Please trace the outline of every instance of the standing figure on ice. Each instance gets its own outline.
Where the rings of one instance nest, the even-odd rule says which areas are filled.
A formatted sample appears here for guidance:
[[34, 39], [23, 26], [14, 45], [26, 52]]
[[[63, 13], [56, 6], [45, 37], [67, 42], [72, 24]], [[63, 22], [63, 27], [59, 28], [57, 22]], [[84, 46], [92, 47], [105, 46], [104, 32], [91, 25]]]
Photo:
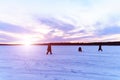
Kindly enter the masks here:
[[47, 52], [46, 54], [47, 56], [49, 52], [52, 56], [52, 53], [51, 44], [48, 44]]
[[102, 48], [102, 47], [103, 46], [99, 45], [98, 51], [103, 51]]
[[79, 52], [82, 52], [82, 48], [80, 46], [78, 49]]

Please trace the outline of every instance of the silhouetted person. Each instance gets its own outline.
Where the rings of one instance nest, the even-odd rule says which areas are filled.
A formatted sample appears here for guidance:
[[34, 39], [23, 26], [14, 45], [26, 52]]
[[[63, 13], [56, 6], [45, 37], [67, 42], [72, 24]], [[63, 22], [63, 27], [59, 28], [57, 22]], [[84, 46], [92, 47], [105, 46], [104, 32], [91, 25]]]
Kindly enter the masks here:
[[98, 51], [103, 51], [102, 48], [102, 47], [103, 46], [99, 45]]
[[82, 48], [80, 46], [78, 49], [79, 52], [82, 52]]
[[51, 44], [48, 44], [47, 52], [46, 55], [48, 55], [48, 53], [52, 54]]

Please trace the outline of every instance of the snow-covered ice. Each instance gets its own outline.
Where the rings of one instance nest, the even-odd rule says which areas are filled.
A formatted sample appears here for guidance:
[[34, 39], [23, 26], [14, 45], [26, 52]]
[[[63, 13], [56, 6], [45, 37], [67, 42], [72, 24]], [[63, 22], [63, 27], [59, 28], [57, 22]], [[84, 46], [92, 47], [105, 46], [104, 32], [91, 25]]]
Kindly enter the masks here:
[[120, 80], [120, 47], [118, 46], [103, 46], [103, 52], [97, 52], [98, 46], [82, 46], [83, 51], [82, 53], [77, 51], [77, 50], [79, 46], [54, 46], [52, 47], [53, 51], [53, 55], [46, 55], [46, 50], [47, 46], [0, 46], [0, 80]]

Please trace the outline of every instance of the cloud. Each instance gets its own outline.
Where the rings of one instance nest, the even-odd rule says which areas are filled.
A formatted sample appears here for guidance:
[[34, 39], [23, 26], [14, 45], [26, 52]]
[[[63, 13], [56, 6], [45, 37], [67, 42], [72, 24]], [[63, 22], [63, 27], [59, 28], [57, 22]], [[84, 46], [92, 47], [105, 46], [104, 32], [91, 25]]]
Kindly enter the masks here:
[[46, 17], [48, 18], [44, 17], [41, 17], [43, 18], [39, 18], [37, 19], [40, 24], [43, 24], [48, 26], [51, 30], [51, 31], [47, 33], [49, 34], [44, 35], [49, 39], [47, 40], [55, 42], [58, 41], [66, 41], [77, 40], [77, 41], [82, 39], [88, 37], [94, 36], [93, 32], [89, 32], [86, 30], [81, 28], [77, 28], [79, 30], [76, 30], [76, 28], [77, 25], [70, 23], [67, 22], [69, 21], [65, 21], [62, 19], [56, 18]]
[[44, 36], [42, 35], [37, 34], [33, 33], [32, 34], [30, 33], [17, 33], [5, 31], [0, 31], [0, 37], [3, 39], [0, 39], [0, 42], [4, 42], [17, 43], [21, 43], [26, 40], [28, 40], [29, 42], [29, 39], [32, 43], [36, 43], [41, 41], [44, 40]]
[[120, 27], [114, 26], [110, 27], [109, 27], [102, 29], [104, 30], [100, 30], [101, 32], [97, 34], [106, 35], [119, 34], [120, 34]]
[[119, 38], [120, 34], [109, 34], [107, 35], [103, 35], [99, 37], [96, 37], [96, 40], [99, 41], [119, 41], [120, 40], [120, 36]]
[[118, 0], [69, 0], [62, 0], [58, 1], [54, 0], [48, 1], [50, 0], [36, 0], [32, 1], [28, 0], [17, 0], [19, 1], [14, 0], [8, 1], [10, 0], [2, 0], [4, 1], [0, 1], [0, 40], [1, 42], [6, 41], [10, 42], [12, 41], [14, 42], [23, 40], [25, 38], [22, 36], [27, 36], [28, 38], [33, 39], [33, 42], [37, 42], [62, 41], [105, 41], [116, 40], [120, 40], [119, 36], [120, 32], [119, 27], [120, 29], [120, 9], [119, 11], [120, 4], [119, 6], [120, 1]]
[[52, 17], [53, 18], [49, 17], [46, 18], [44, 17], [40, 18], [38, 18], [38, 22], [40, 22], [42, 24], [49, 26], [54, 29], [57, 29], [65, 31], [69, 31], [73, 29], [74, 29], [74, 25], [71, 24], [60, 20]]
[[0, 23], [0, 30], [11, 32], [18, 33], [27, 33], [31, 32], [31, 31], [22, 27], [15, 25], [7, 23], [1, 22]]

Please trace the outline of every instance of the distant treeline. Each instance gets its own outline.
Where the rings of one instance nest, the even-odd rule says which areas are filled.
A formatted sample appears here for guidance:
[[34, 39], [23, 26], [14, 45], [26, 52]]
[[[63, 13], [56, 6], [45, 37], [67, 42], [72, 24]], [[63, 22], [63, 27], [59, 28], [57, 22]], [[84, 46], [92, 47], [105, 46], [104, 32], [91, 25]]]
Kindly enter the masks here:
[[[79, 45], [77, 46], [82, 45], [86, 45], [90, 46], [95, 45], [101, 45], [114, 46], [120, 46], [120, 41], [116, 41], [118, 42], [76, 42], [78, 43], [74, 42], [76, 43], [72, 42], [73, 43], [69, 42], [60, 42], [46, 43], [41, 43], [31, 44], [34, 45], [48, 45], [51, 44], [49, 45], [60, 46], [72, 46]], [[0, 46], [16, 46], [23, 45], [25, 44], [21, 44], [17, 43], [19, 44], [0, 44]]]

